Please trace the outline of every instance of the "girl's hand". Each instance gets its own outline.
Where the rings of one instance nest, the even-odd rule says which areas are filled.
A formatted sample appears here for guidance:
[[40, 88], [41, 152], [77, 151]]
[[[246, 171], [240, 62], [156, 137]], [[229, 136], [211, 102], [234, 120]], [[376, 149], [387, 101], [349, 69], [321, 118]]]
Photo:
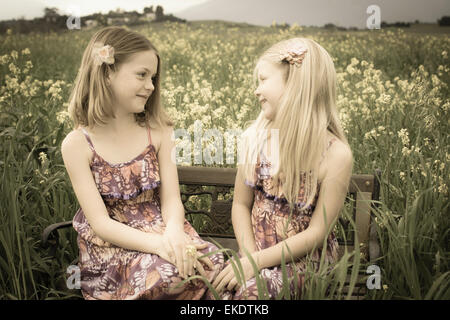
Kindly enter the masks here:
[[[212, 271], [214, 268], [213, 264], [209, 258], [205, 257], [200, 259], [203, 254], [197, 251], [205, 248], [209, 245], [206, 243], [202, 244], [194, 243], [190, 236], [185, 233], [183, 229], [172, 226], [167, 226], [162, 238], [163, 255], [167, 256], [167, 259], [161, 255], [161, 257], [174, 264], [177, 268], [180, 275], [184, 278], [195, 274], [194, 268], [198, 269], [198, 270], [201, 275], [206, 277], [206, 273], [200, 262], [205, 263]], [[192, 245], [196, 250], [192, 250], [192, 254], [189, 254], [187, 248]]]
[[187, 254], [185, 249], [186, 243], [184, 230], [182, 228], [177, 228], [174, 226], [168, 225], [165, 230], [163, 234], [162, 241], [162, 246], [167, 255], [169, 259], [168, 261], [172, 263], [176, 266], [181, 277], [186, 278], [187, 268], [185, 270], [185, 260], [187, 263]]
[[209, 257], [202, 257], [204, 253], [202, 253], [197, 250], [201, 250], [207, 248], [208, 244], [206, 243], [197, 243], [187, 234], [185, 234], [186, 242], [187, 243], [186, 248], [188, 258], [187, 269], [192, 271], [187, 273], [189, 276], [195, 274], [195, 269], [197, 269], [202, 276], [207, 277], [207, 275], [201, 262], [203, 262], [210, 270], [214, 270], [214, 266], [212, 262]]
[[176, 265], [176, 263], [175, 256], [170, 248], [166, 245], [165, 246], [166, 241], [163, 235], [160, 235], [160, 240], [158, 240], [157, 251], [154, 253], [163, 259], [174, 265]]
[[[237, 287], [240, 287], [234, 272], [232, 265], [233, 262], [239, 273], [239, 269], [236, 261], [234, 261], [229, 263], [227, 267], [222, 270], [216, 278], [212, 285], [217, 292], [221, 292], [225, 288], [230, 291]], [[247, 257], [244, 257], [239, 260], [242, 266], [244, 277], [244, 283], [255, 275], [253, 267], [251, 263]]]

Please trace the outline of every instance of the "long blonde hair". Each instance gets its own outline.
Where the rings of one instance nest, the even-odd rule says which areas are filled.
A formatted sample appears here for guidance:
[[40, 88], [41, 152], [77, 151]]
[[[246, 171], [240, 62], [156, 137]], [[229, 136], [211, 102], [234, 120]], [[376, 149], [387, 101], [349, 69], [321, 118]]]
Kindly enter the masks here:
[[[118, 27], [105, 27], [98, 31], [93, 35], [84, 52], [81, 63], [69, 100], [69, 105], [68, 110], [76, 129], [79, 125], [92, 127], [96, 124], [106, 124], [109, 118], [116, 118], [112, 106], [113, 94], [111, 88], [107, 84], [107, 78], [111, 71], [117, 71], [122, 63], [126, 61], [132, 54], [143, 51], [151, 50], [156, 54], [158, 62], [157, 70], [154, 83], [154, 90], [145, 105], [144, 111], [140, 113], [135, 113], [135, 120], [141, 126], [145, 125], [150, 126], [150, 119], [152, 119], [159, 125], [173, 125], [160, 103], [160, 86], [161, 60], [158, 52], [149, 40], [141, 34]], [[102, 45], [111, 45], [114, 49], [114, 64], [109, 65], [104, 63], [100, 66], [96, 65], [92, 56], [93, 47], [98, 44]]]
[[[275, 141], [277, 145], [275, 165], [271, 168], [274, 186], [281, 187], [282, 193], [292, 208], [299, 202], [299, 190], [304, 184], [304, 190], [301, 209], [306, 209], [314, 200], [316, 194], [318, 182], [318, 171], [322, 154], [327, 144], [327, 129], [348, 146], [347, 140], [340, 123], [336, 107], [336, 73], [332, 59], [325, 49], [311, 39], [301, 38], [295, 38], [279, 42], [265, 51], [258, 61], [264, 60], [272, 63], [284, 65], [285, 77], [285, 90], [281, 96], [275, 117], [272, 121], [266, 119], [262, 111], [253, 124], [244, 132], [243, 147], [243, 173], [245, 178], [250, 181], [255, 181], [255, 161], [266, 141], [263, 141], [271, 136], [271, 132], [276, 132]], [[297, 45], [301, 45], [308, 48], [300, 67], [280, 61], [280, 54]], [[255, 68], [255, 77], [258, 73], [258, 63]], [[261, 134], [268, 131], [268, 135]]]

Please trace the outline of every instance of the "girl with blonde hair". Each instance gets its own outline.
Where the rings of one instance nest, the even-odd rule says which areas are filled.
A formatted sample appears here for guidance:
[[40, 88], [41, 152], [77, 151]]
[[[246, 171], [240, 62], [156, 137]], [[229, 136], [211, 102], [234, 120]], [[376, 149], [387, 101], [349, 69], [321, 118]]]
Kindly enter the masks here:
[[161, 59], [157, 50], [146, 37], [119, 27], [106, 27], [94, 34], [83, 54], [81, 65], [70, 97], [69, 112], [75, 124], [74, 129], [64, 139], [61, 146], [63, 159], [80, 206], [73, 219], [73, 227], [78, 232], [79, 266], [81, 273], [81, 289], [84, 299], [201, 299], [205, 292], [206, 286], [202, 280], [192, 280], [181, 286], [182, 281], [190, 275], [200, 274], [211, 282], [223, 266], [223, 255], [215, 253], [206, 258], [201, 255], [217, 250], [216, 246], [202, 240], [185, 218], [180, 195], [176, 165], [170, 157], [174, 147], [172, 124], [160, 104], [160, 87]]
[[282, 289], [282, 270], [280, 266], [283, 257], [292, 264], [287, 265], [291, 294], [299, 297], [304, 280], [307, 256], [319, 267], [321, 248], [326, 239], [326, 260], [331, 263], [337, 260], [338, 243], [332, 230], [345, 199], [351, 175], [353, 162], [352, 153], [340, 124], [336, 108], [336, 74], [332, 59], [326, 51], [312, 39], [296, 38], [282, 41], [269, 48], [258, 60], [255, 71], [258, 84], [255, 94], [261, 104], [262, 110], [255, 122], [243, 133], [242, 160], [238, 168], [232, 210], [232, 222], [240, 250], [239, 255], [242, 266], [244, 285], [239, 284], [231, 263], [218, 275], [213, 284], [216, 290], [221, 291], [223, 299], [256, 299], [258, 295], [255, 275], [251, 260], [255, 262], [261, 277], [266, 282], [270, 298], [276, 298]]

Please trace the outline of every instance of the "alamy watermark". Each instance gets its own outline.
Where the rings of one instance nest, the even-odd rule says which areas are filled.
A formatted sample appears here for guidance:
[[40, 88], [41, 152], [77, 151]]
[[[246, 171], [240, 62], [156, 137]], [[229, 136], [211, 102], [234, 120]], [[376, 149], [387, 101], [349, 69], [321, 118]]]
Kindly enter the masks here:
[[366, 13], [370, 15], [366, 21], [366, 25], [368, 29], [380, 29], [381, 19], [381, 10], [379, 6], [377, 5], [371, 5], [367, 7]]
[[67, 28], [70, 30], [77, 29], [81, 29], [81, 10], [79, 6], [73, 5], [68, 5], [66, 10], [69, 14], [69, 16], [66, 21]]
[[[269, 147], [267, 141], [270, 136], [270, 148], [271, 161], [274, 166], [278, 163], [279, 147], [279, 129], [261, 130], [247, 130], [243, 132], [241, 129], [228, 129], [223, 133], [215, 128], [203, 130], [203, 125], [201, 121], [195, 120], [193, 130], [193, 138], [187, 129], [175, 129], [172, 139], [177, 141], [176, 146], [172, 151], [172, 161], [178, 165], [182, 164], [187, 165], [201, 165], [204, 163], [208, 165], [220, 165], [224, 164], [224, 152], [226, 164], [245, 164], [255, 164], [257, 160], [257, 156], [261, 150], [268, 151]], [[245, 141], [249, 147], [254, 146], [258, 151], [249, 159], [245, 159], [243, 149]]]
[[81, 288], [80, 281], [81, 276], [81, 272], [79, 267], [75, 265], [70, 265], [69, 267], [68, 265], [66, 272], [69, 276], [66, 281], [67, 288], [70, 289], [79, 289]]
[[375, 265], [369, 265], [366, 271], [367, 274], [371, 274], [368, 278], [366, 282], [366, 285], [369, 290], [377, 289], [381, 289], [381, 271], [379, 266]]

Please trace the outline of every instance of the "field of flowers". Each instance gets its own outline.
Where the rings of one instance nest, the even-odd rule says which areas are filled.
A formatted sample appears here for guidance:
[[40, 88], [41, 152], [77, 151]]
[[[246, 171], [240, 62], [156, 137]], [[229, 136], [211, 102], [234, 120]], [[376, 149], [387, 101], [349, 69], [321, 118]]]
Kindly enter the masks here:
[[[324, 47], [333, 57], [338, 75], [338, 104], [340, 116], [355, 157], [354, 173], [373, 173], [376, 168], [382, 168], [380, 207], [375, 213], [381, 247], [381, 259], [375, 263], [381, 268], [382, 289], [369, 291], [367, 299], [450, 299], [449, 177], [450, 90], [449, 62], [450, 40], [447, 34], [423, 34], [409, 33], [399, 29], [356, 31], [339, 31], [293, 26], [289, 28], [252, 26], [214, 22], [186, 24], [165, 23], [142, 26], [135, 29], [149, 37], [161, 53], [163, 74], [162, 81], [163, 103], [177, 127], [193, 132], [195, 120], [200, 120], [204, 130], [214, 128], [222, 132], [232, 129], [243, 129], [247, 121], [254, 119], [260, 110], [254, 94], [253, 71], [256, 58], [270, 45], [280, 40], [296, 36], [312, 38]], [[49, 224], [72, 219], [78, 205], [63, 165], [60, 150], [61, 141], [72, 128], [67, 112], [67, 100], [86, 45], [95, 30], [75, 31], [60, 33], [25, 35], [9, 33], [0, 37], [0, 165], [1, 169], [0, 206], [0, 299], [62, 299], [81, 295], [65, 287], [66, 268], [77, 254], [74, 232], [61, 232], [62, 248], [52, 260], [40, 246], [40, 233]], [[317, 292], [306, 297], [326, 298]]]

